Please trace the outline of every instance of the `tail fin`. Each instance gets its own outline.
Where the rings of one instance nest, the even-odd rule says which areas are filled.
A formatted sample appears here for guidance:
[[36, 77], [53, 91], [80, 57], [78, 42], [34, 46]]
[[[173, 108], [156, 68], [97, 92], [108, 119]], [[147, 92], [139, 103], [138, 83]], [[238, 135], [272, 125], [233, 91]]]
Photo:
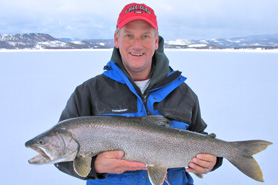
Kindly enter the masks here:
[[258, 153], [264, 150], [270, 145], [272, 144], [271, 142], [260, 140], [252, 140], [250, 141], [249, 141], [232, 142], [239, 151], [239, 155], [233, 155], [227, 158], [230, 162], [242, 172], [251, 178], [258, 181], [263, 182], [264, 182], [263, 177], [263, 175], [259, 166], [255, 159], [251, 156]]

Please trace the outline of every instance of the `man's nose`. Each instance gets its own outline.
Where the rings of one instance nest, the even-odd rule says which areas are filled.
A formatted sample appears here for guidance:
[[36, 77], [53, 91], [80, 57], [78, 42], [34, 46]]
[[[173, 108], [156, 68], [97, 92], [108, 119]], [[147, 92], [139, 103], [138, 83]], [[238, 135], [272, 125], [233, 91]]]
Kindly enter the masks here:
[[139, 38], [135, 38], [133, 41], [133, 47], [136, 48], [142, 48], [142, 40]]

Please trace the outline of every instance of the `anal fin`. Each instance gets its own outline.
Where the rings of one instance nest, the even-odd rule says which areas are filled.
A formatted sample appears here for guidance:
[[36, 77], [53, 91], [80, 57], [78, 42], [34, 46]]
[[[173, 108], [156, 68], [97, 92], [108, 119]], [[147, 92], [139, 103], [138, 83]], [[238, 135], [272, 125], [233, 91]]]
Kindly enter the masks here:
[[148, 166], [147, 169], [148, 174], [150, 181], [152, 184], [153, 185], [162, 185], [164, 181], [165, 179], [166, 181], [167, 168], [165, 167], [152, 166]]
[[91, 164], [92, 158], [88, 157], [78, 157], [80, 158], [75, 158], [73, 162], [74, 169], [76, 173], [82, 177], [87, 177], [89, 174], [91, 170]]

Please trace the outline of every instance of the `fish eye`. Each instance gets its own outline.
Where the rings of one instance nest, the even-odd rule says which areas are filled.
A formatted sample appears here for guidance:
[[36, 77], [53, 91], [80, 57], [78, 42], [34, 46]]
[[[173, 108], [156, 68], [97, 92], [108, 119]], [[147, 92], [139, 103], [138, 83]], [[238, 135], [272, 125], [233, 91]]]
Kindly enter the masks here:
[[42, 145], [44, 144], [44, 140], [39, 140], [38, 143]]

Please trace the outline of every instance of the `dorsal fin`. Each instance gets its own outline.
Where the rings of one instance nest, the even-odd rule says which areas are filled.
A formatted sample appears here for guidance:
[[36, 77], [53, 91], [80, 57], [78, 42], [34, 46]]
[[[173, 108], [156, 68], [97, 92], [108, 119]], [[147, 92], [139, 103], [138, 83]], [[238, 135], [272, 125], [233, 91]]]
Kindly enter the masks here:
[[146, 116], [142, 117], [142, 122], [148, 123], [150, 124], [154, 124], [164, 126], [169, 126], [169, 124], [173, 121], [169, 119], [168, 119], [161, 115], [148, 115], [150, 116]]

